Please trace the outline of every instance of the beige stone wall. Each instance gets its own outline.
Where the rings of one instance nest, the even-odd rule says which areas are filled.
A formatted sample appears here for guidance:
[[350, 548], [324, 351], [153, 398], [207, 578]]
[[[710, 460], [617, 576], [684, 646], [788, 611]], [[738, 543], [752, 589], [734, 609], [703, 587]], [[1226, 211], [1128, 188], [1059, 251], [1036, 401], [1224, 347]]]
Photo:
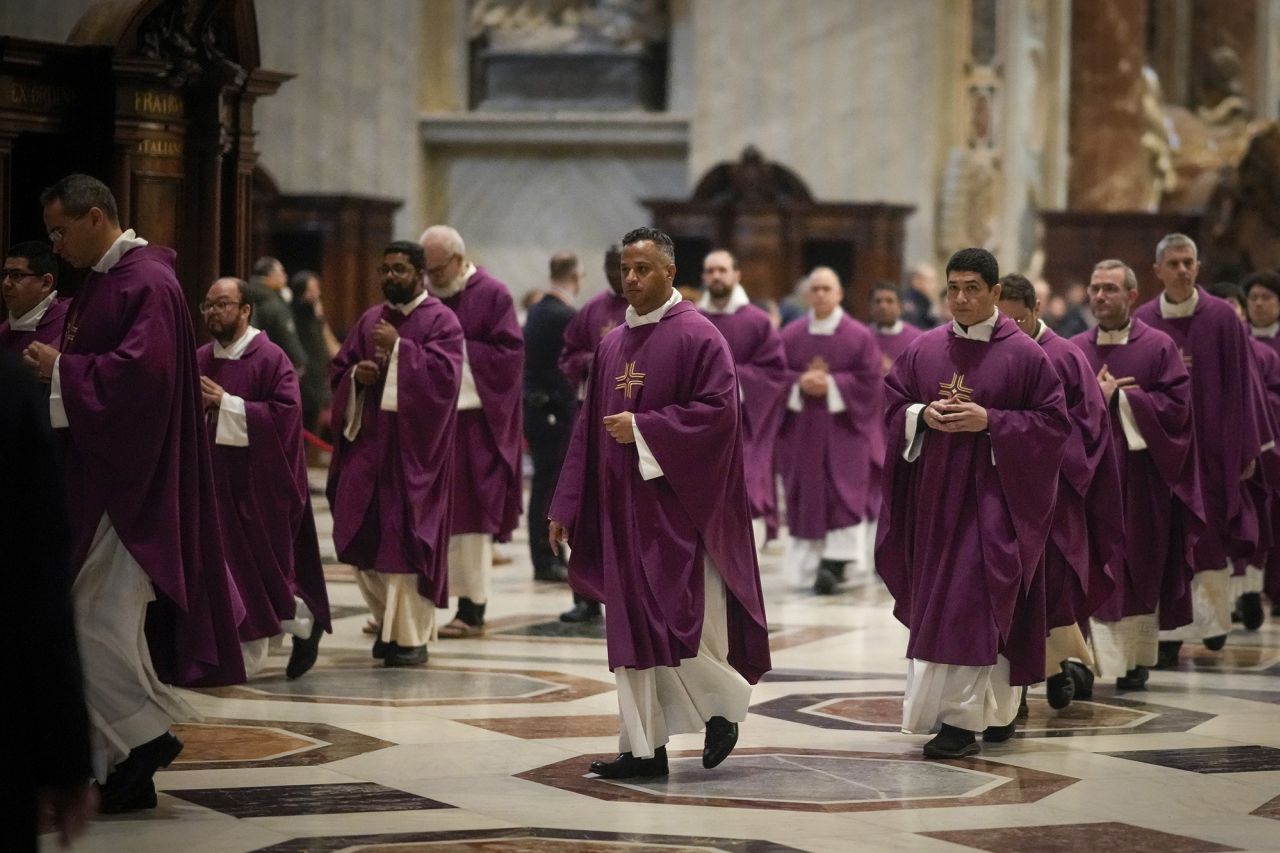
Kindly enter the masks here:
[[754, 143], [770, 158], [793, 168], [806, 180], [815, 196], [823, 200], [889, 201], [917, 206], [908, 223], [907, 263], [931, 256], [940, 152], [945, 142], [948, 109], [940, 83], [946, 45], [942, 24], [944, 3], [929, 0], [698, 0], [692, 4], [695, 50], [695, 95], [691, 121], [690, 171], [694, 179], [718, 161], [736, 158], [745, 145]]

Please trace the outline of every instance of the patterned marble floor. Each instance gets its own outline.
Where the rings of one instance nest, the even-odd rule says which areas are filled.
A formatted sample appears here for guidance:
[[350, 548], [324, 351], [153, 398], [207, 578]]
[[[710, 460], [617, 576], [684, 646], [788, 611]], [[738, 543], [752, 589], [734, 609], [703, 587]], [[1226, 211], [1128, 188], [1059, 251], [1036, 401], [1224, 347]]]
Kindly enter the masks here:
[[[738, 748], [720, 768], [707, 772], [699, 766], [700, 736], [683, 736], [671, 744], [672, 773], [666, 780], [609, 782], [586, 775], [588, 761], [616, 750], [615, 697], [599, 629], [566, 629], [554, 617], [570, 603], [565, 586], [533, 582], [524, 539], [500, 547], [514, 562], [498, 568], [487, 637], [435, 644], [426, 670], [385, 670], [370, 659], [364, 609], [348, 569], [331, 565], [329, 590], [338, 617], [315, 670], [297, 683], [284, 680], [284, 656], [274, 657], [267, 673], [244, 687], [186, 693], [204, 717], [179, 728], [187, 747], [179, 761], [156, 777], [160, 806], [153, 812], [99, 819], [75, 849], [89, 851], [397, 851], [948, 851], [1280, 851], [1280, 627], [1270, 623], [1254, 634], [1236, 630], [1223, 653], [1186, 648], [1178, 671], [1154, 673], [1148, 691], [1119, 695], [1100, 682], [1093, 699], [1054, 713], [1034, 690], [1029, 717], [1018, 737], [970, 759], [941, 763], [920, 760], [922, 738], [898, 734], [906, 632], [892, 620], [888, 596], [873, 586], [822, 599], [784, 587], [776, 544], [762, 558], [776, 669], [757, 688]], [[319, 497], [318, 525], [326, 531], [330, 522]]]

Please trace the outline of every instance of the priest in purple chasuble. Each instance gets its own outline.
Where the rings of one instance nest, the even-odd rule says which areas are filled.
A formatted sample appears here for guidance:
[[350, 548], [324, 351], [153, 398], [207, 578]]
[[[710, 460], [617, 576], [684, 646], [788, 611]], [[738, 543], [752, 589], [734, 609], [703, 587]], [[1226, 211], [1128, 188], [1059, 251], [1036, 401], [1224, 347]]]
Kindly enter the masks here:
[[6, 252], [0, 275], [0, 294], [7, 312], [7, 318], [0, 322], [0, 354], [8, 353], [17, 358], [30, 343], [37, 341], [55, 347], [59, 347], [70, 300], [59, 298], [57, 290], [58, 263], [48, 243], [32, 241], [15, 245]]
[[910, 629], [902, 729], [908, 733], [939, 733], [925, 745], [925, 757], [957, 757], [978, 752], [977, 731], [989, 742], [1008, 740], [1014, 729], [1021, 687], [1045, 678], [1046, 605], [1043, 555], [1052, 527], [1059, 472], [1071, 428], [1061, 381], [1043, 349], [997, 309], [1000, 291], [996, 258], [982, 248], [957, 251], [948, 262], [946, 299], [954, 322], [925, 333], [896, 361], [886, 381], [888, 442], [876, 564], [895, 600], [894, 615]]
[[505, 284], [468, 261], [462, 236], [447, 224], [427, 227], [419, 241], [426, 255], [428, 290], [456, 315], [464, 336], [461, 382], [457, 403], [457, 438], [454, 451], [453, 510], [449, 548], [449, 587], [459, 604], [454, 619], [440, 630], [440, 638], [460, 638], [483, 633], [485, 610], [490, 592], [494, 541], [508, 541], [520, 518], [522, 494], [521, 461], [524, 345], [512, 297]]
[[95, 747], [95, 774], [102, 783], [102, 809], [114, 811], [155, 807], [153, 773], [176, 758], [183, 744], [168, 731], [173, 722], [195, 716], [191, 708], [169, 685], [226, 685], [245, 681], [236, 627], [243, 612], [228, 574], [217, 526], [215, 487], [205, 433], [194, 333], [185, 297], [174, 272], [175, 253], [121, 229], [113, 194], [102, 182], [85, 175], [70, 175], [42, 193], [43, 217], [55, 252], [75, 268], [90, 270], [72, 304], [59, 348], [33, 341], [23, 358], [50, 386], [50, 421], [62, 438], [72, 532], [73, 596]]
[[840, 306], [844, 292], [837, 274], [827, 267], [818, 267], [808, 275], [806, 295], [810, 310], [807, 317], [784, 327], [781, 334], [786, 358], [788, 389], [777, 452], [777, 465], [785, 490], [787, 523], [790, 536], [784, 556], [784, 575], [792, 587], [812, 586], [816, 593], [829, 596], [846, 577], [846, 566], [853, 566], [848, 579], [862, 584], [872, 577], [874, 522], [879, 513], [881, 468], [884, 450], [882, 355], [867, 327], [846, 314]]
[[208, 434], [215, 478], [224, 553], [246, 611], [238, 630], [247, 673], [251, 678], [265, 664], [270, 644], [285, 633], [292, 635], [292, 647], [286, 675], [298, 679], [315, 664], [321, 635], [330, 630], [329, 606], [312, 507], [304, 452], [301, 401], [297, 375], [286, 353], [250, 324], [253, 307], [246, 282], [233, 278], [220, 278], [211, 286], [200, 309], [213, 341], [196, 350], [203, 397], [209, 420]]
[[339, 429], [327, 489], [334, 522], [333, 537], [339, 559], [356, 567], [358, 585], [380, 629], [372, 655], [388, 666], [413, 666], [427, 662], [427, 642], [436, 639], [436, 607], [447, 607], [449, 591], [448, 554], [453, 488], [456, 406], [462, 366], [462, 332], [455, 315], [424, 290], [425, 257], [419, 244], [397, 240], [386, 247], [379, 272], [386, 301], [367, 310], [348, 334], [330, 369], [333, 394], [332, 423]]
[[[1264, 589], [1266, 568], [1280, 544], [1280, 455], [1273, 439], [1269, 445], [1265, 445], [1258, 466], [1247, 483], [1259, 516], [1259, 543], [1254, 553], [1233, 560], [1232, 588], [1231, 597], [1234, 604], [1233, 620], [1241, 622], [1246, 630], [1257, 630], [1266, 618], [1261, 595]], [[1253, 364], [1250, 373], [1265, 407], [1259, 418], [1267, 423], [1267, 434], [1275, 437], [1280, 419], [1280, 354], [1260, 338], [1251, 336], [1250, 340]], [[1246, 294], [1242, 287], [1231, 282], [1218, 282], [1207, 288], [1209, 293], [1225, 300], [1234, 308], [1245, 327], [1249, 329]]]
[[757, 550], [777, 535], [778, 515], [774, 463], [774, 452], [783, 412], [784, 395], [788, 385], [786, 368], [781, 338], [767, 313], [750, 303], [747, 292], [740, 282], [740, 272], [736, 258], [727, 250], [715, 250], [704, 258], [702, 278], [704, 290], [697, 307], [724, 336], [734, 360], [738, 377], [748, 497]]
[[608, 286], [605, 290], [588, 300], [575, 315], [565, 330], [563, 347], [559, 360], [559, 367], [582, 400], [585, 396], [586, 384], [594, 354], [599, 343], [607, 333], [624, 322], [628, 302], [622, 293], [622, 282], [620, 273], [621, 249], [615, 245], [606, 250], [604, 270]]
[[1045, 666], [1047, 702], [1055, 709], [1065, 708], [1074, 698], [1091, 698], [1093, 659], [1081, 626], [1115, 590], [1113, 576], [1123, 559], [1125, 535], [1119, 470], [1107, 406], [1095, 374], [1079, 348], [1047, 327], [1040, 318], [1040, 300], [1032, 282], [1017, 273], [1002, 277], [999, 310], [1039, 343], [1062, 381], [1071, 428], [1060, 472], [1052, 528], [1044, 556], [1047, 637]]
[[591, 771], [610, 778], [667, 775], [666, 743], [671, 735], [706, 730], [702, 765], [713, 768], [731, 752], [748, 709], [752, 685], [770, 668], [767, 630], [744, 473], [738, 381], [728, 346], [712, 324], [674, 290], [674, 247], [668, 235], [651, 228], [638, 228], [624, 237], [621, 266], [629, 307], [624, 325], [607, 335], [597, 351], [584, 408], [576, 426], [549, 515], [552, 545], [571, 544], [570, 582], [575, 591], [605, 604], [608, 657], [619, 689], [620, 753], [615, 760], [593, 762]]
[[1196, 285], [1199, 267], [1196, 244], [1183, 234], [1169, 234], [1158, 243], [1154, 268], [1164, 287], [1160, 296], [1139, 307], [1133, 316], [1170, 336], [1181, 352], [1190, 373], [1198, 468], [1206, 525], [1195, 546], [1192, 583], [1193, 621], [1182, 628], [1161, 632], [1160, 666], [1173, 666], [1183, 640], [1201, 641], [1211, 650], [1221, 649], [1231, 628], [1231, 560], [1255, 553], [1260, 535], [1258, 515], [1247, 482], [1259, 462], [1264, 445], [1272, 440], [1258, 419], [1263, 407], [1256, 384], [1248, 380], [1252, 359], [1248, 336], [1230, 305]]
[[1177, 628], [1192, 622], [1191, 586], [1194, 546], [1204, 527], [1204, 513], [1196, 463], [1190, 377], [1180, 351], [1169, 336], [1131, 315], [1138, 298], [1138, 282], [1133, 270], [1119, 260], [1103, 260], [1094, 267], [1088, 289], [1091, 310], [1099, 326], [1071, 339], [1086, 358], [1106, 401], [1113, 443], [1119, 460], [1125, 534], [1123, 558], [1111, 564], [1115, 590], [1087, 621], [1095, 674], [1115, 681], [1118, 690], [1144, 690], [1149, 668], [1158, 662], [1158, 630]]
[[884, 373], [888, 373], [893, 364], [922, 332], [918, 327], [902, 322], [902, 304], [898, 288], [890, 282], [881, 282], [873, 287], [871, 295], [871, 322], [870, 326], [883, 357]]
[[[1280, 354], [1280, 276], [1280, 272], [1267, 270], [1253, 273], [1243, 278], [1241, 285], [1245, 292], [1250, 330], [1255, 341]], [[1274, 547], [1274, 541], [1264, 568], [1265, 593], [1272, 603], [1272, 616], [1280, 616], [1280, 547]], [[1272, 521], [1273, 539], [1280, 539], [1274, 531], [1280, 528], [1280, 500], [1273, 500], [1273, 506], [1278, 511]], [[1249, 602], [1241, 602], [1242, 610], [1251, 610], [1253, 605]]]

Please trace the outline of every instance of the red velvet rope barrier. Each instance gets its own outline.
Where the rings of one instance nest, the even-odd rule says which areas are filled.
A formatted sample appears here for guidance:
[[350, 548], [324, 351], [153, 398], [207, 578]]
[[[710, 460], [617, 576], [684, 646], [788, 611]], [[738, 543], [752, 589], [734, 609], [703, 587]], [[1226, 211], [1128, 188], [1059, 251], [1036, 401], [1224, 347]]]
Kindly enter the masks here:
[[333, 446], [319, 437], [308, 431], [304, 430], [304, 439], [307, 443], [320, 450], [327, 452], [333, 452]]

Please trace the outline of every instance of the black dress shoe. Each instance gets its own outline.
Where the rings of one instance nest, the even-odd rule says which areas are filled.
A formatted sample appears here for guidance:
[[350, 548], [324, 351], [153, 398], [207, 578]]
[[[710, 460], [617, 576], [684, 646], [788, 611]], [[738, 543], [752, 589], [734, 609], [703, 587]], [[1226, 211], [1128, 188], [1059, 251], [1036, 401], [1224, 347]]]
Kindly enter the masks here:
[[1246, 630], [1255, 631], [1263, 624], [1265, 617], [1261, 593], [1252, 592], [1241, 595], [1237, 606], [1241, 616], [1241, 623]]
[[1225, 646], [1227, 638], [1226, 635], [1219, 635], [1217, 636], [1204, 638], [1202, 642], [1205, 648], [1211, 651], [1219, 651]]
[[568, 578], [568, 569], [563, 565], [558, 563], [555, 563], [544, 566], [535, 568], [534, 573], [534, 581], [557, 582], [567, 582]]
[[827, 567], [820, 565], [817, 571], [817, 575], [814, 585], [814, 591], [817, 595], [824, 596], [833, 595], [838, 584], [838, 580], [835, 574]]
[[155, 808], [157, 804], [157, 797], [153, 780], [148, 779], [145, 785], [139, 789], [132, 799], [118, 802], [113, 800], [109, 803], [104, 797], [101, 802], [99, 811], [104, 814], [114, 814]]
[[[105, 812], [117, 812], [128, 808], [154, 807], [154, 787], [152, 781], [155, 772], [162, 767], [167, 767], [182, 752], [183, 743], [169, 731], [162, 735], [133, 749], [125, 760], [110, 775], [101, 788], [101, 810]], [[133, 804], [146, 801], [148, 789], [151, 793], [151, 806], [138, 806]]]
[[976, 741], [976, 737], [974, 732], [943, 724], [940, 733], [923, 745], [923, 755], [927, 758], [936, 758], [947, 759], [960, 758], [980, 752], [980, 747]]
[[376, 660], [384, 660], [388, 653], [396, 647], [395, 642], [385, 642], [380, 639], [376, 639], [373, 644], [372, 649], [372, 657]]
[[714, 716], [706, 721], [706, 728], [702, 758], [703, 768], [710, 769], [716, 767], [730, 754], [737, 742], [739, 734], [738, 724], [729, 721], [725, 718], [720, 716]]
[[1063, 663], [1063, 669], [1073, 682], [1074, 690], [1074, 699], [1081, 700], [1091, 699], [1094, 680], [1094, 674], [1088, 667], [1077, 661], [1069, 660]]
[[575, 603], [571, 609], [560, 614], [559, 621], [567, 623], [592, 623], [600, 620], [602, 616], [601, 605], [597, 602], [586, 600], [582, 600]]
[[1280, 618], [1280, 602], [1273, 602], [1271, 614], [1274, 617]]
[[1055, 710], [1060, 710], [1067, 707], [1075, 696], [1074, 683], [1069, 675], [1065, 672], [1060, 672], [1046, 679], [1046, 691], [1048, 704]]
[[1158, 641], [1158, 659], [1155, 669], [1173, 669], [1177, 667], [1179, 658], [1179, 653], [1182, 645], [1182, 641]]
[[292, 647], [289, 661], [286, 668], [286, 675], [288, 679], [295, 679], [299, 678], [311, 669], [318, 659], [318, 649], [323, 633], [323, 629], [320, 625], [316, 624], [308, 637], [304, 639], [294, 636], [292, 640]]
[[593, 761], [590, 766], [590, 771], [604, 778], [617, 779], [640, 777], [655, 777], [667, 775], [669, 771], [665, 747], [658, 747], [652, 758], [637, 758], [630, 752], [620, 753], [614, 761]]
[[426, 645], [407, 647], [392, 643], [384, 659], [384, 667], [404, 667], [425, 664], [429, 658]]
[[837, 583], [843, 583], [846, 579], [847, 562], [836, 560], [824, 560], [820, 561], [820, 567], [828, 570], [835, 579]]
[[1119, 690], [1145, 690], [1147, 681], [1149, 676], [1147, 667], [1143, 666], [1138, 666], [1128, 671], [1125, 676], [1116, 679], [1116, 688]]
[[1027, 702], [1027, 687], [1021, 687], [1019, 708], [1017, 713], [1015, 719], [1026, 719], [1029, 715], [1029, 710]]
[[1008, 724], [1003, 726], [989, 726], [984, 730], [982, 740], [987, 743], [1002, 743], [1007, 741], [1016, 733], [1016, 716], [1015, 719]]

